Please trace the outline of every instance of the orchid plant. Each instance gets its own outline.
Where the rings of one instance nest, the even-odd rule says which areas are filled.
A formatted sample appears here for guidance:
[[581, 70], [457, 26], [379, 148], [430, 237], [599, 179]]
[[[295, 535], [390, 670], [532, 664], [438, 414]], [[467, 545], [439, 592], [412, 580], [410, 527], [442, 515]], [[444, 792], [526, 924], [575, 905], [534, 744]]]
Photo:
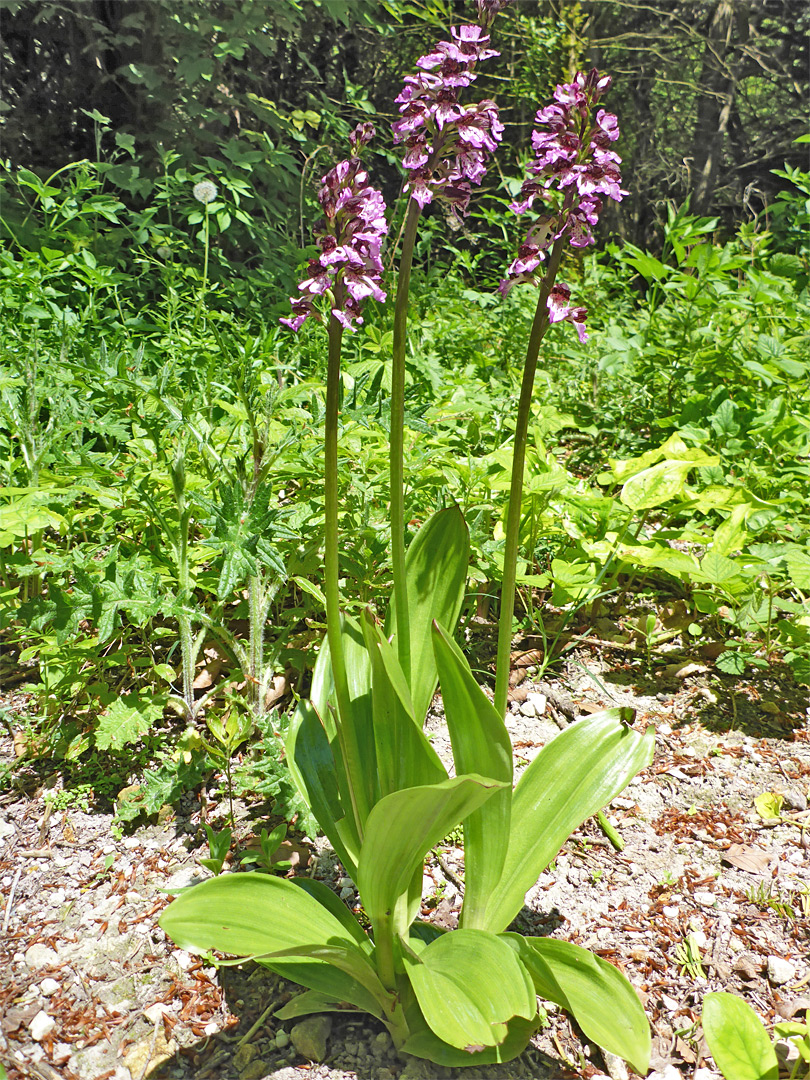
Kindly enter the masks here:
[[[315, 666], [310, 698], [299, 702], [290, 726], [286, 752], [294, 780], [358, 890], [370, 934], [326, 885], [315, 880], [243, 873], [223, 875], [186, 891], [165, 911], [160, 924], [179, 946], [199, 951], [215, 950], [258, 962], [308, 989], [276, 1013], [282, 1019], [349, 1007], [370, 1013], [385, 1024], [399, 1050], [449, 1066], [506, 1061], [522, 1051], [538, 1025], [537, 995], [570, 1011], [588, 1037], [646, 1073], [650, 1048], [649, 1028], [636, 992], [617, 968], [571, 943], [508, 932], [531, 887], [573, 830], [608, 803], [652, 757], [652, 734], [634, 732], [623, 709], [580, 719], [547, 744], [514, 784], [512, 748], [504, 720], [526, 435], [540, 343], [550, 324], [569, 320], [583, 335], [585, 310], [571, 305], [570, 288], [555, 281], [565, 246], [590, 243], [603, 196], [621, 198], [616, 117], [595, 108], [610, 82], [593, 71], [556, 90], [554, 103], [537, 114], [534, 164], [516, 213], [543, 204], [501, 289], [530, 281], [540, 288], [517, 415], [504, 564], [495, 702], [481, 689], [453, 636], [464, 599], [469, 552], [467, 526], [457, 506], [437, 511], [405, 548], [403, 418], [409, 276], [421, 210], [436, 198], [463, 215], [503, 131], [493, 100], [465, 106], [459, 99], [476, 78], [476, 64], [493, 56], [488, 29], [507, 0], [478, 0], [479, 23], [457, 28], [418, 62], [400, 94], [393, 141], [403, 145], [408, 197], [393, 318], [390, 497], [393, 590], [391, 604], [381, 619], [369, 609], [357, 621], [341, 611], [338, 559], [338, 415], [342, 334], [360, 324], [365, 300], [383, 302], [381, 248], [387, 229], [383, 196], [371, 186], [360, 156], [374, 129], [362, 123], [351, 136], [351, 154], [324, 177], [319, 199], [325, 215], [316, 232], [319, 249], [286, 322], [295, 331], [307, 318], [326, 319], [329, 342], [325, 418], [325, 587], [328, 631]], [[424, 860], [432, 847], [460, 823], [464, 830], [465, 884], [458, 929], [451, 932], [419, 920]], [[422, 728], [439, 682], [455, 760], [451, 775]]]

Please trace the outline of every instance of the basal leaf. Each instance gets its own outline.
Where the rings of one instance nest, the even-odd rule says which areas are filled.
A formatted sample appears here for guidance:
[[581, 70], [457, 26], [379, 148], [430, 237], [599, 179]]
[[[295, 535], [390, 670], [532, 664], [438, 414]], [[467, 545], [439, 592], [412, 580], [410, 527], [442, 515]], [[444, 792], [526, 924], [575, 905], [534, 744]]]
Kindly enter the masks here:
[[538, 1010], [533, 982], [515, 951], [495, 935], [481, 930], [461, 929], [439, 937], [415, 956], [405, 952], [404, 959], [406, 971], [427, 1024], [442, 1040], [461, 1049], [499, 1045], [507, 1036], [507, 1022], [516, 1016], [531, 1020]]
[[585, 820], [596, 813], [620, 793], [632, 777], [652, 760], [653, 732], [640, 735], [625, 725], [622, 710], [614, 709], [576, 721], [548, 743], [519, 778], [512, 801], [510, 838], [502, 875], [487, 904], [485, 928], [495, 932], [502, 932], [522, 908], [525, 895], [571, 833]]
[[[469, 556], [469, 534], [460, 508], [454, 506], [434, 514], [420, 529], [408, 548], [405, 567], [410, 627], [410, 641], [407, 645], [410, 674], [409, 683], [416, 722], [423, 725], [438, 679], [431, 638], [431, 625], [434, 619], [454, 633], [464, 597]], [[385, 636], [390, 637], [396, 630], [396, 605], [393, 599], [385, 620]], [[408, 666], [402, 663], [404, 648], [394, 637], [394, 644], [403, 670]]]
[[650, 1028], [636, 991], [622, 973], [606, 961], [587, 950], [568, 942], [547, 938], [526, 938], [512, 933], [501, 935], [516, 951], [534, 980], [535, 988], [540, 997], [557, 1003], [571, 1013], [586, 1035], [604, 1049], [623, 1058], [641, 1075], [647, 1074], [651, 1045]]
[[464, 927], [479, 926], [490, 895], [500, 877], [507, 850], [510, 826], [513, 772], [511, 741], [502, 718], [478, 684], [462, 652], [446, 631], [434, 622], [433, 641], [440, 678], [444, 708], [457, 772], [486, 774], [505, 783], [504, 789], [497, 792], [464, 821], [465, 891], [460, 923]]
[[704, 995], [702, 1022], [705, 1038], [711, 1053], [726, 1080], [777, 1080], [779, 1073], [778, 1060], [764, 1027], [754, 1011], [745, 1001], [735, 995], [724, 992], [710, 992]]

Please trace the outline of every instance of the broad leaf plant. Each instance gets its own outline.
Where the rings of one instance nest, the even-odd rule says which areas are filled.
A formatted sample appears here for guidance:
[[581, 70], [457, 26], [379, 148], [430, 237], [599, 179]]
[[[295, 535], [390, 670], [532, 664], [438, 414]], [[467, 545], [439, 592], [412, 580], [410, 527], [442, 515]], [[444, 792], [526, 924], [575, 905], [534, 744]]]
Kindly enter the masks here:
[[[370, 183], [360, 154], [375, 132], [367, 122], [353, 132], [351, 156], [325, 175], [319, 198], [325, 215], [316, 232], [320, 255], [312, 260], [287, 324], [295, 331], [309, 317], [327, 321], [328, 341], [325, 436], [325, 588], [328, 631], [315, 666], [310, 697], [297, 705], [287, 739], [287, 761], [301, 794], [358, 889], [369, 931], [325, 884], [311, 878], [282, 878], [254, 873], [222, 874], [179, 895], [160, 919], [164, 930], [180, 947], [252, 959], [306, 989], [276, 1014], [280, 1020], [349, 1007], [371, 1014], [385, 1025], [399, 1050], [449, 1067], [507, 1061], [522, 1052], [538, 1025], [538, 996], [569, 1011], [588, 1038], [646, 1073], [650, 1049], [649, 1027], [635, 990], [614, 966], [569, 942], [509, 932], [529, 890], [574, 829], [612, 800], [652, 757], [652, 734], [635, 732], [620, 709], [579, 719], [546, 745], [515, 782], [512, 749], [505, 722], [525, 448], [539, 347], [551, 322], [570, 321], [583, 337], [586, 311], [570, 304], [571, 289], [555, 280], [566, 245], [590, 244], [603, 196], [621, 199], [616, 117], [595, 107], [611, 82], [594, 71], [557, 88], [553, 103], [537, 112], [532, 173], [514, 210], [524, 214], [537, 200], [542, 206], [501, 288], [529, 281], [540, 289], [517, 414], [505, 548], [495, 702], [482, 690], [454, 636], [465, 594], [469, 556], [468, 529], [456, 505], [437, 511], [405, 548], [404, 469], [404, 389], [409, 276], [421, 210], [437, 198], [462, 215], [503, 132], [495, 102], [461, 105], [461, 93], [476, 79], [475, 64], [491, 56], [489, 28], [506, 0], [478, 0], [479, 23], [453, 29], [405, 80], [393, 139], [404, 146], [407, 198], [394, 314], [390, 437], [392, 598], [384, 617], [368, 609], [355, 619], [342, 611], [338, 562], [338, 423], [342, 334], [362, 322], [361, 306], [368, 297], [383, 301], [381, 247], [388, 229], [384, 198]], [[458, 929], [447, 931], [419, 919], [425, 857], [458, 825], [463, 826], [465, 875]], [[423, 730], [436, 687], [440, 686], [455, 768], [448, 771]]]

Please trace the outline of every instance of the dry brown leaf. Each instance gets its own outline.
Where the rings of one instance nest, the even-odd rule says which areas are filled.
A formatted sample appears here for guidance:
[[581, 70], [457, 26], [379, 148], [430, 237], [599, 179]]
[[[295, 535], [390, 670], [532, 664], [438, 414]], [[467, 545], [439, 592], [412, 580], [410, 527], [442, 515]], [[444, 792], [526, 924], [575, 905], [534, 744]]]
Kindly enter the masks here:
[[272, 685], [267, 689], [265, 700], [265, 708], [269, 709], [279, 701], [287, 691], [287, 681], [283, 674], [273, 676]]
[[732, 844], [722, 856], [722, 860], [740, 869], [753, 873], [757, 873], [767, 868], [774, 858], [774, 853], [757, 847], [739, 844]]

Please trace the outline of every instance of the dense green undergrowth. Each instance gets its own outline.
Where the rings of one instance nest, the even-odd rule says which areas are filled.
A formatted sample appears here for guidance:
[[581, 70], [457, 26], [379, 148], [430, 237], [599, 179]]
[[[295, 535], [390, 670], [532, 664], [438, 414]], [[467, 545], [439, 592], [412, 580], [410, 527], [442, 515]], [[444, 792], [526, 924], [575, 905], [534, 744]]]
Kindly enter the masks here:
[[[4, 714], [8, 726], [25, 729], [23, 761], [61, 769], [72, 788], [110, 802], [136, 778], [143, 783], [118, 809], [123, 819], [157, 811], [216, 768], [241, 790], [265, 795], [287, 816], [296, 806], [280, 753], [290, 695], [302, 691], [324, 629], [322, 445], [325, 359], [319, 328], [306, 327], [294, 340], [273, 318], [283, 294], [246, 304], [243, 280], [234, 306], [221, 279], [213, 303], [207, 274], [208, 220], [225, 206], [205, 204], [202, 225], [182, 180], [188, 244], [160, 245], [86, 170], [46, 182], [17, 174], [31, 205], [26, 228], [0, 250], [2, 520], [0, 524], [0, 619], [6, 676], [33, 695], [34, 711]], [[631, 628], [649, 662], [665, 633], [655, 612], [679, 599], [683, 644], [708, 647], [720, 672], [736, 674], [781, 658], [799, 681], [810, 683], [810, 375], [807, 225], [810, 177], [792, 171], [796, 193], [724, 240], [715, 222], [669, 208], [660, 258], [627, 244], [582, 258], [578, 289], [589, 307], [589, 342], [558, 335], [538, 379], [525, 486], [517, 626], [545, 638], [544, 666], [558, 658], [566, 620], [587, 618], [631, 589], [646, 591], [649, 612]], [[406, 403], [408, 508], [412, 530], [441, 505], [460, 504], [470, 525], [469, 614], [495, 606], [499, 586], [515, 398], [533, 297], [514, 291], [505, 302], [442, 262], [424, 261], [414, 290]], [[341, 568], [349, 610], [380, 604], [391, 588], [386, 529], [390, 316], [378, 310], [345, 346], [341, 422]], [[121, 256], [123, 234], [137, 234], [143, 234], [130, 263]]]

